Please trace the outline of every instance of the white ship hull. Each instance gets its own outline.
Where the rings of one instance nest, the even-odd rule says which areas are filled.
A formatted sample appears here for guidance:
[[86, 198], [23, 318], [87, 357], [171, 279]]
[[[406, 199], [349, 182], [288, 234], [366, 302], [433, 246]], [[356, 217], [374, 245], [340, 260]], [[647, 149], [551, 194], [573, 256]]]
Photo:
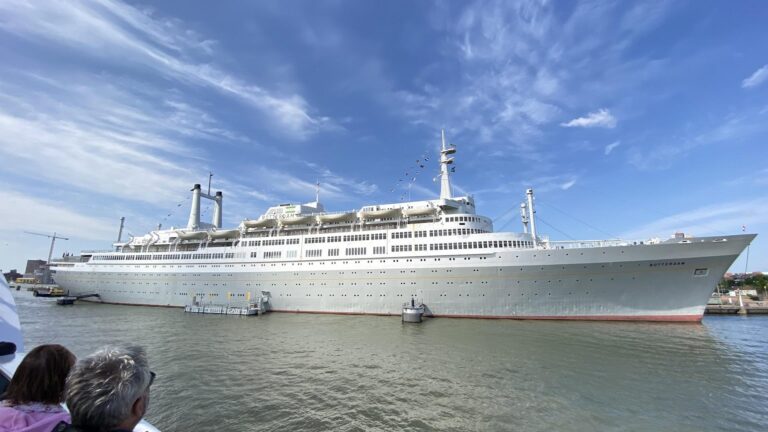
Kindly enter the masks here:
[[[701, 238], [683, 242], [563, 249], [538, 249], [422, 252], [383, 257], [304, 259], [271, 261], [240, 259], [138, 263], [88, 262], [58, 267], [56, 282], [71, 294], [99, 293], [102, 302], [122, 304], [183, 307], [196, 301], [222, 304], [245, 301], [264, 292], [268, 293], [272, 311], [347, 314], [400, 315], [403, 304], [413, 298], [426, 304], [428, 316], [492, 318], [687, 321], [701, 321], [707, 300], [723, 274], [754, 237], [750, 234], [723, 237]], [[241, 248], [222, 248], [223, 253]]]
[[[246, 219], [234, 230], [221, 230], [222, 192], [203, 194], [199, 183], [193, 187], [189, 221], [185, 230], [160, 230], [114, 245], [116, 250], [82, 255], [80, 262], [59, 264], [55, 278], [58, 284], [72, 295], [98, 293], [102, 302], [126, 304], [181, 307], [192, 304], [233, 304], [266, 295], [272, 311], [322, 313], [400, 315], [403, 304], [414, 300], [425, 305], [427, 315], [453, 317], [543, 319], [699, 321], [711, 292], [724, 273], [755, 235], [691, 238], [677, 232], [674, 239], [633, 243], [617, 241], [554, 243], [536, 234], [533, 189], [526, 190], [526, 202], [520, 205], [524, 233], [494, 232], [492, 219], [477, 214], [472, 196], [454, 197], [449, 180], [456, 148], [447, 144], [443, 133], [440, 155], [440, 194], [439, 199], [363, 206], [359, 211], [327, 213], [317, 197], [313, 203], [275, 205], [257, 219]], [[200, 199], [214, 200], [212, 224], [200, 222]]]

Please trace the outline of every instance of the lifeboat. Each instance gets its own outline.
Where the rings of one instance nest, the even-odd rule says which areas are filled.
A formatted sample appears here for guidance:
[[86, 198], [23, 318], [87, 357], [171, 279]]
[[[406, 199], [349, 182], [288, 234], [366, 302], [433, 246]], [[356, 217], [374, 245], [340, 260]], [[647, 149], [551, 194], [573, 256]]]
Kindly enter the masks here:
[[209, 235], [210, 239], [219, 239], [234, 238], [240, 236], [240, 231], [237, 229], [232, 229], [228, 230], [222, 230], [210, 232]]
[[308, 216], [310, 215], [304, 216], [298, 215], [296, 216], [290, 216], [280, 219], [280, 224], [284, 226], [287, 225], [293, 225], [310, 224], [314, 220], [314, 216]]
[[175, 232], [180, 240], [207, 239], [208, 235], [207, 231], [195, 231], [187, 232], [179, 231], [175, 231]]
[[407, 208], [403, 209], [403, 214], [408, 217], [417, 216], [433, 215], [436, 214], [437, 209], [433, 207], [423, 207], [419, 208]]
[[392, 208], [390, 209], [364, 210], [359, 213], [361, 219], [380, 219], [400, 217], [401, 213], [401, 208]]
[[241, 223], [247, 228], [249, 228], [275, 227], [278, 220], [270, 218], [263, 218], [256, 220], [245, 220]]
[[353, 221], [357, 218], [357, 214], [354, 212], [347, 212], [343, 213], [324, 214], [316, 216], [318, 223], [343, 222], [348, 222]]

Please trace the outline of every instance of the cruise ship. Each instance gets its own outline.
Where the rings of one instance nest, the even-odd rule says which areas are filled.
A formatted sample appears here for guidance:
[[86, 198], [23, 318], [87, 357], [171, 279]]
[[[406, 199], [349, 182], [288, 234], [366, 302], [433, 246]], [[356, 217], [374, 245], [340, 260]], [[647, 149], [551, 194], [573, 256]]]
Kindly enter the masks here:
[[[346, 314], [400, 315], [404, 304], [413, 300], [424, 303], [427, 316], [482, 318], [659, 321], [700, 321], [710, 294], [723, 274], [757, 235], [749, 234], [697, 238], [678, 233], [670, 238], [640, 241], [602, 240], [556, 242], [537, 234], [533, 190], [529, 189], [521, 206], [522, 232], [494, 232], [492, 220], [477, 213], [472, 196], [453, 196], [450, 178], [457, 147], [446, 144], [443, 133], [440, 155], [440, 196], [436, 199], [366, 206], [354, 211], [328, 213], [320, 202], [275, 205], [258, 218], [243, 220], [236, 228], [222, 228], [223, 192], [203, 193], [199, 184], [193, 187], [189, 221], [185, 229], [160, 229], [115, 245], [111, 251], [83, 252], [78, 258], [57, 264], [55, 281], [72, 295], [97, 293], [105, 303], [181, 307], [192, 304], [229, 304], [267, 297], [271, 311]], [[213, 221], [209, 224], [200, 221], [200, 199], [213, 200]]]

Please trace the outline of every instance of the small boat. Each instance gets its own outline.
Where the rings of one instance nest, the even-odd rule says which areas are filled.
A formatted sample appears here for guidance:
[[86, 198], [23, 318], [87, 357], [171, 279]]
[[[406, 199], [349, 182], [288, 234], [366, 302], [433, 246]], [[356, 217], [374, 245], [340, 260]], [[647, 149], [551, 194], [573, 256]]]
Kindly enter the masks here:
[[294, 225], [311, 224], [314, 220], [314, 216], [306, 215], [296, 215], [294, 216], [288, 216], [280, 219], [280, 224], [284, 226], [287, 225]]
[[361, 210], [359, 214], [360, 218], [369, 220], [376, 219], [380, 219], [395, 218], [401, 215], [401, 208], [390, 208], [388, 209], [381, 209]]
[[179, 240], [189, 240], [204, 239], [208, 238], [208, 233], [205, 231], [192, 231], [188, 232], [180, 231], [175, 231], [178, 236]]
[[404, 208], [402, 211], [405, 217], [410, 217], [415, 216], [434, 215], [437, 213], [437, 209], [433, 207], [421, 207], [417, 208]]
[[38, 297], [62, 297], [66, 295], [65, 291], [58, 287], [49, 287], [51, 288], [35, 289], [33, 292], [33, 296]]
[[240, 236], [240, 230], [236, 229], [232, 229], [228, 230], [223, 230], [213, 231], [208, 234], [210, 239], [218, 239], [235, 238]]
[[415, 323], [422, 323], [422, 318], [425, 312], [425, 305], [422, 303], [416, 304], [413, 298], [410, 303], [406, 303], [403, 305], [402, 316], [402, 322]]
[[354, 212], [345, 212], [341, 213], [324, 214], [316, 216], [318, 223], [345, 222], [349, 222], [353, 221], [357, 219], [357, 214]]
[[245, 220], [241, 223], [247, 228], [258, 228], [273, 227], [277, 226], [277, 219], [271, 218], [263, 218], [256, 220]]

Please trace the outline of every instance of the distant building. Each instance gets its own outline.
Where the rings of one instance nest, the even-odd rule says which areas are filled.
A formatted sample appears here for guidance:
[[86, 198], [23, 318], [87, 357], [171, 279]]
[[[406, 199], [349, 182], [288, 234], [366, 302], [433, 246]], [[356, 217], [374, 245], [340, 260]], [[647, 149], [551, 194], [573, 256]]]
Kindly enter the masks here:
[[18, 277], [23, 277], [23, 274], [18, 273], [16, 269], [13, 269], [6, 273], [2, 273], [7, 282], [11, 282], [15, 281]]
[[43, 260], [28, 260], [26, 266], [25, 277], [32, 277], [36, 278], [39, 282], [47, 284], [52, 283], [51, 276], [47, 263]]
[[27, 260], [26, 268], [24, 274], [29, 277], [33, 277], [36, 272], [44, 271], [46, 265], [46, 261], [42, 260]]

